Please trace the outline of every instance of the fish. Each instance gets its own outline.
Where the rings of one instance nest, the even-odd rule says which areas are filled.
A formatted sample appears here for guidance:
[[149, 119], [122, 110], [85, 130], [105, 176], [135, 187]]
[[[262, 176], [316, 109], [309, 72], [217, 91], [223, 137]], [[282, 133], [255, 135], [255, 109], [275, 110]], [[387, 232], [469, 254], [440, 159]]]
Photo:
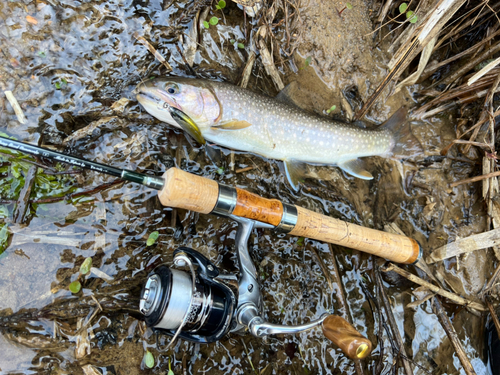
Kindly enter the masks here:
[[422, 152], [422, 148], [418, 140], [412, 134], [405, 107], [401, 107], [382, 125], [375, 129], [368, 129], [361, 126], [334, 120], [305, 111], [291, 103], [286, 91], [273, 98], [227, 83], [194, 78], [176, 77], [159, 77], [139, 84], [135, 90], [137, 100], [149, 114], [164, 122], [184, 130], [200, 143], [207, 141], [231, 149], [257, 154], [267, 158], [280, 160], [284, 162], [286, 176], [291, 186], [297, 191], [306, 171], [306, 165], [327, 165], [336, 166], [353, 176], [366, 180], [373, 179], [373, 175], [367, 171], [361, 158], [375, 156], [397, 159], [407, 158]]

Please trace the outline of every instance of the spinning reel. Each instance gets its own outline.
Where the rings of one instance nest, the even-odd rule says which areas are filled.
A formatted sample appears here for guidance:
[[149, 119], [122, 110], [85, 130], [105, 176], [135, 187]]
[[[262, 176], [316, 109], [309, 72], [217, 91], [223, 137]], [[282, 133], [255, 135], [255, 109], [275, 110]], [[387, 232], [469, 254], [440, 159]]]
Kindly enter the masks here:
[[190, 248], [181, 247], [174, 252], [174, 265], [181, 267], [189, 267], [191, 273], [161, 265], [150, 275], [141, 293], [140, 309], [148, 326], [159, 330], [173, 337], [169, 345], [178, 337], [194, 342], [208, 343], [220, 340], [229, 332], [243, 332], [247, 330], [256, 337], [262, 337], [273, 334], [295, 334], [321, 325], [325, 336], [338, 345], [349, 358], [362, 359], [371, 352], [371, 342], [360, 334], [352, 325], [339, 316], [324, 314], [319, 318], [306, 324], [291, 326], [272, 324], [262, 318], [262, 300], [255, 267], [249, 255], [247, 243], [252, 230], [256, 227], [271, 228], [271, 225], [231, 215], [230, 217], [239, 223], [236, 239], [236, 246], [240, 272], [238, 276], [221, 274], [216, 266], [201, 254]]

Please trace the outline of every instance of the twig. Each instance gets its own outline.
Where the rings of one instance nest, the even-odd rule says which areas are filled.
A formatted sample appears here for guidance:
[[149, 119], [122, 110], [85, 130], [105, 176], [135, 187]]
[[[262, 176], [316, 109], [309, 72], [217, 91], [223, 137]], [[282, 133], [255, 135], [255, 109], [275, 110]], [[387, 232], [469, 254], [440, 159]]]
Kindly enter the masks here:
[[248, 60], [244, 69], [242, 79], [240, 85], [241, 87], [246, 88], [248, 84], [256, 57], [256, 53], [252, 50], [249, 55]]
[[[332, 244], [328, 244], [329, 249], [332, 257], [333, 273], [332, 271], [334, 282], [338, 287], [338, 294], [337, 292], [338, 301], [342, 308], [342, 312], [343, 318], [347, 320], [351, 324], [353, 324], [353, 320], [350, 311], [349, 306], [347, 302], [345, 293], [339, 271], [337, 262], [333, 248]], [[360, 360], [356, 359], [357, 360], [353, 360], [355, 365], [355, 370], [357, 375], [363, 375], [364, 371]]]
[[452, 83], [459, 78], [469, 71], [478, 64], [487, 59], [494, 54], [500, 50], [500, 42], [499, 42], [493, 46], [474, 59], [473, 59], [456, 71], [449, 75], [437, 84], [443, 84], [447, 85]]
[[422, 82], [428, 78], [437, 70], [441, 67], [447, 65], [452, 62], [462, 57], [470, 54], [488, 42], [492, 39], [500, 34], [500, 29], [498, 31], [468, 49], [457, 54], [456, 54], [449, 58], [436, 64], [429, 66], [425, 69], [421, 77], [419, 82]]
[[82, 196], [95, 194], [96, 193], [102, 191], [119, 184], [125, 182], [125, 181], [121, 179], [117, 179], [109, 183], [104, 184], [90, 190], [74, 193], [61, 197], [48, 198], [32, 200], [31, 203], [41, 204], [48, 203], [53, 203], [65, 200], [76, 198]]
[[484, 290], [485, 293], [489, 291], [494, 285], [496, 282], [496, 281], [500, 274], [500, 263], [495, 270], [495, 271], [493, 275], [488, 282]]
[[133, 35], [136, 39], [148, 49], [155, 57], [158, 60], [164, 65], [168, 72], [170, 72], [173, 70], [171, 66], [159, 52], [143, 37], [141, 36], [136, 32]]
[[13, 94], [10, 90], [7, 90], [3, 92], [14, 110], [18, 120], [21, 124], [26, 124], [27, 120], [17, 100]]
[[491, 303], [488, 296], [486, 296], [485, 300], [496, 329], [497, 331], [498, 336], [500, 337], [500, 322], [492, 304]]
[[424, 286], [429, 289], [433, 292], [447, 298], [457, 304], [464, 305], [479, 311], [485, 311], [487, 310], [482, 304], [468, 300], [457, 295], [432, 284], [391, 263], [389, 263], [380, 269], [385, 272], [393, 271], [413, 282], [418, 284]]
[[[444, 156], [446, 155], [451, 147], [456, 144], [462, 144], [471, 145], [483, 148], [491, 151], [491, 146], [484, 143], [478, 142], [468, 141], [457, 139], [453, 141], [447, 146], [441, 150], [441, 155]], [[450, 187], [453, 187], [459, 185], [463, 183], [467, 183], [470, 181], [466, 180], [462, 180], [468, 182], [457, 182], [450, 184]], [[484, 177], [487, 178], [489, 177]]]
[[35, 179], [38, 170], [38, 166], [32, 165], [29, 169], [25, 177], [24, 185], [19, 195], [18, 203], [16, 206], [16, 210], [13, 216], [14, 223], [22, 223], [27, 210], [29, 205], [29, 201], [33, 185], [34, 185]]
[[331, 292], [334, 292], [332, 280], [331, 279], [330, 274], [316, 249], [308, 243], [307, 242], [306, 248], [308, 248], [314, 254], [323, 273], [328, 283]]
[[248, 167], [237, 169], [235, 171], [236, 174], [245, 172], [251, 170], [255, 168], [254, 166], [248, 166]]
[[467, 356], [457, 335], [455, 330], [448, 317], [444, 311], [437, 297], [434, 297], [434, 311], [438, 318], [450, 341], [453, 346], [458, 357], [467, 375], [474, 375], [476, 374]]
[[472, 183], [475, 182], [494, 177], [496, 177], [500, 176], [500, 171], [496, 171], [498, 172], [493, 172], [485, 175], [477, 176], [472, 178], [466, 179], [452, 183], [448, 186], [451, 188], [464, 184]]
[[257, 375], [259, 375], [259, 374], [255, 368], [252, 362], [249, 352], [245, 343], [243, 339], [241, 339], [241, 341], [244, 347], [245, 351], [247, 355], [247, 359], [253, 370]]
[[395, 319], [393, 314], [389, 300], [385, 292], [385, 289], [382, 283], [380, 272], [378, 268], [379, 267], [375, 267], [375, 276], [377, 285], [379, 290], [380, 296], [386, 312], [393, 336], [397, 343], [398, 347], [398, 351], [401, 355], [400, 357], [403, 363], [403, 367], [405, 371], [406, 375], [413, 375], [413, 370], [410, 363], [407, 359], [406, 350], [405, 352], [404, 344]]

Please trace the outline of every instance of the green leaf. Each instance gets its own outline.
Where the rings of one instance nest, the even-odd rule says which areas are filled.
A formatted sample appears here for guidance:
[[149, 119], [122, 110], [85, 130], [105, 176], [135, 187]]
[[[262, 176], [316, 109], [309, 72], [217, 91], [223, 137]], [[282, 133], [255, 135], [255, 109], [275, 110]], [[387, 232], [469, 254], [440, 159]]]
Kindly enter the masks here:
[[223, 9], [218, 5], [216, 5], [216, 9], [219, 10]]
[[144, 356], [144, 362], [147, 368], [153, 368], [155, 364], [155, 360], [153, 354], [147, 350]]
[[418, 16], [416, 14], [411, 18], [410, 17], [409, 22], [413, 24], [415, 24], [418, 20]]
[[62, 89], [61, 88], [61, 84], [59, 82], [55, 82], [55, 88], [58, 90]]
[[207, 21], [203, 21], [203, 24], [206, 29], [209, 29], [209, 25], [210, 26], [208, 22]]
[[169, 370], [167, 374], [168, 375], [174, 375], [174, 373], [171, 368], [171, 362], [169, 357]]
[[329, 110], [328, 108], [327, 113], [331, 113], [331, 112], [335, 111], [336, 107], [336, 105], [333, 105]]
[[209, 22], [210, 24], [215, 26], [216, 25], [218, 24], [219, 20], [218, 18], [214, 16], [215, 17], [210, 18]]
[[311, 62], [312, 58], [312, 56], [308, 56], [305, 61], [305, 67], [309, 66]]
[[1, 225], [0, 226], [0, 255], [5, 250], [8, 244], [9, 234], [8, 230], [8, 226], [7, 224], [3, 224]]
[[300, 237], [297, 241], [297, 246], [304, 246], [304, 239], [305, 241], [304, 237]]
[[6, 133], [0, 132], [0, 136], [11, 139], [16, 140], [16, 138], [8, 135]]
[[409, 11], [407, 12], [406, 13], [406, 18], [409, 19], [414, 15], [414, 12], [413, 11]]
[[235, 43], [235, 39], [230, 39], [230, 43], [233, 44]]
[[92, 259], [91, 257], [87, 257], [81, 265], [80, 269], [80, 273], [83, 275], [85, 275], [89, 273], [92, 266]]
[[147, 242], [147, 246], [151, 246], [155, 243], [159, 236], [159, 232], [157, 231], [153, 231], [149, 236]]
[[218, 5], [220, 8], [221, 9], [225, 8], [226, 6], [226, 1], [222, 0], [220, 0], [218, 4]]
[[69, 289], [72, 293], [76, 294], [77, 293], [81, 290], [81, 284], [79, 280], [76, 280], [69, 284]]
[[243, 43], [239, 43], [237, 44], [238, 48], [243, 49], [245, 48], [245, 45]]
[[406, 11], [408, 7], [407, 3], [402, 3], [401, 5], [400, 3], [399, 10], [400, 14], [405, 13], [405, 11]]
[[[0, 218], [7, 218], [8, 216], [8, 209], [4, 205], [0, 205]], [[0, 234], [0, 244], [2, 242], [1, 235], [1, 234]], [[1, 231], [3, 229], [0, 229], [0, 232], [1, 233]]]
[[349, 9], [352, 9], [353, 7], [351, 3], [346, 3], [346, 7]]
[[46, 52], [42, 51], [39, 51], [37, 54], [39, 57], [44, 58], [46, 57]]

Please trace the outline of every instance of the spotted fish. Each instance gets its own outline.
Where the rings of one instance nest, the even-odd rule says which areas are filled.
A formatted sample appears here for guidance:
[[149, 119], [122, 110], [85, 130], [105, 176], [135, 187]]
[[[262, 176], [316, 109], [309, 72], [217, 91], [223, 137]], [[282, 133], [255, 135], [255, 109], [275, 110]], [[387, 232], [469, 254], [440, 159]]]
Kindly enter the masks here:
[[[393, 158], [401, 158], [411, 156], [421, 151], [421, 146], [411, 132], [406, 117], [406, 109], [401, 108], [385, 123], [377, 129], [371, 130], [312, 114], [287, 103], [280, 94], [277, 98], [272, 98], [229, 84], [198, 79], [163, 77], [141, 83], [136, 89], [137, 99], [150, 114], [167, 123], [184, 129], [202, 144], [206, 140], [228, 148], [254, 153], [268, 158], [283, 160], [287, 177], [291, 185], [296, 189], [305, 169], [305, 164], [322, 165], [336, 165], [349, 174], [359, 178], [368, 180], [374, 177], [365, 168], [361, 157], [378, 156]], [[179, 115], [172, 116], [172, 107], [187, 115], [185, 121], [179, 120]]]

